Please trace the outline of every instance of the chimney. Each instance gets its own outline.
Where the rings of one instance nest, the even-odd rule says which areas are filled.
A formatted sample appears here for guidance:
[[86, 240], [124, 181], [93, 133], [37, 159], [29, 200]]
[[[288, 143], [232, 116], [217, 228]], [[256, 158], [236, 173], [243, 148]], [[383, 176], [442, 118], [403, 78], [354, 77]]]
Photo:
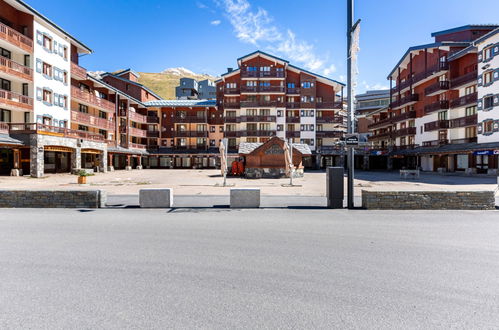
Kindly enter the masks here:
[[229, 73], [233, 71], [233, 68], [227, 68], [227, 72]]

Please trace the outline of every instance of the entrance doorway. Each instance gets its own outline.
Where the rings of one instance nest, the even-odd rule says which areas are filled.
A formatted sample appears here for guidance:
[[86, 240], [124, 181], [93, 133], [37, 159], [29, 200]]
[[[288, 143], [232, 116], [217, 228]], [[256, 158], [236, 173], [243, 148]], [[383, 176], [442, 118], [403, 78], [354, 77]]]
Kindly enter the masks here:
[[487, 173], [487, 172], [489, 168], [489, 156], [487, 155], [476, 155], [476, 165], [477, 173]]
[[6, 149], [0, 149], [0, 175], [10, 175], [10, 172], [13, 167], [14, 163], [14, 161], [13, 150], [4, 148]]

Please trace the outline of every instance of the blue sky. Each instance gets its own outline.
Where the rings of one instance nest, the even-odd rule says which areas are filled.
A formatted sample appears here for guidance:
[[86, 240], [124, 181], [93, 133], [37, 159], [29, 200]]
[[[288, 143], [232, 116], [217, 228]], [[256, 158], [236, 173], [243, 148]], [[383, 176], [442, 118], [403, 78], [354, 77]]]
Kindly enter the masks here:
[[[237, 58], [258, 49], [269, 52], [287, 59], [296, 65], [341, 81], [345, 80], [346, 70], [345, 54], [346, 50], [346, 0], [135, 0], [92, 0], [78, 1], [56, 0], [27, 0], [27, 2], [93, 49], [95, 53], [81, 58], [81, 64], [89, 70], [112, 71], [129, 67], [142, 72], [158, 72], [171, 67], [184, 67], [196, 72], [218, 75], [226, 71], [226, 67], [235, 67]], [[362, 18], [360, 37], [358, 93], [367, 89], [388, 87], [386, 76], [409, 46], [432, 42], [429, 33], [468, 24], [498, 24], [499, 0], [420, 0], [416, 2], [401, 0], [357, 0], [355, 10], [356, 18]]]

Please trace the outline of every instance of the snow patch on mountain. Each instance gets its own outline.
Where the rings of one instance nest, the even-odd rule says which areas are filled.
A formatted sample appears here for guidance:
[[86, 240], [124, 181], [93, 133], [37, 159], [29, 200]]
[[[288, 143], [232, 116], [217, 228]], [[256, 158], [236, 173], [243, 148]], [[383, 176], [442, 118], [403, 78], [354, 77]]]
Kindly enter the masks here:
[[196, 75], [197, 74], [192, 71], [183, 67], [178, 67], [176, 68], [170, 68], [162, 71], [161, 73], [166, 74], [170, 74], [178, 76], [192, 75]]

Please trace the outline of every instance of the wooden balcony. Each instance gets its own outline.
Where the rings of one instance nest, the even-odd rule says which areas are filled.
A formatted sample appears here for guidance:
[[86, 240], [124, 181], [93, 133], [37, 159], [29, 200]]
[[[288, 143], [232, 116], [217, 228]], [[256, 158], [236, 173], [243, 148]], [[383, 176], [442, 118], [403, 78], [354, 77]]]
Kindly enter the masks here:
[[420, 81], [425, 79], [441, 71], [448, 70], [449, 66], [447, 61], [445, 62], [440, 62], [431, 66], [426, 68], [426, 70], [413, 75], [412, 77], [407, 79], [403, 82], [399, 84], [399, 86], [392, 88], [392, 93], [394, 94], [399, 92], [412, 85], [416, 84]]
[[101, 129], [109, 130], [113, 130], [116, 128], [115, 123], [115, 122], [110, 120], [93, 116], [86, 113], [84, 113], [76, 111], [71, 111], [71, 121], [75, 122], [92, 127], [95, 127]]
[[344, 133], [345, 132], [339, 131], [316, 131], [316, 137], [319, 138], [339, 138], [343, 137]]
[[9, 75], [29, 81], [33, 81], [33, 72], [31, 68], [25, 66], [11, 60], [5, 57], [0, 56], [0, 72], [3, 72]]
[[317, 117], [316, 119], [316, 123], [319, 124], [343, 124], [345, 119], [345, 117], [341, 116], [335, 116], [333, 117]]
[[128, 147], [131, 148], [136, 149], [140, 149], [145, 150], [147, 146], [148, 145], [143, 144], [133, 143], [128, 143]]
[[0, 24], [0, 39], [4, 40], [20, 48], [29, 53], [33, 53], [33, 41], [32, 39], [1, 23]]
[[317, 102], [316, 104], [316, 108], [319, 109], [341, 109], [342, 107], [342, 102], [335, 102], [331, 101], [329, 102]]
[[276, 120], [276, 116], [241, 116], [240, 118], [240, 122], [275, 122]]
[[435, 121], [424, 124], [424, 131], [426, 132], [433, 131], [441, 129], [446, 129], [450, 128], [450, 121], [448, 120], [438, 120], [436, 121]]
[[228, 117], [225, 117], [224, 119], [225, 123], [236, 123], [240, 122], [240, 117], [232, 116]]
[[449, 109], [449, 101], [447, 100], [441, 100], [425, 106], [424, 108], [425, 114], [428, 114], [437, 111], [447, 109]]
[[147, 137], [147, 132], [148, 131], [133, 127], [129, 127], [129, 132], [131, 136], [140, 137]]
[[174, 116], [173, 119], [175, 123], [207, 123], [207, 117], [203, 116], [204, 117], [192, 116]]
[[391, 123], [396, 123], [398, 122], [416, 118], [416, 112], [414, 111], [410, 111], [395, 115], [390, 118], [391, 119]]
[[177, 137], [184, 137], [188, 138], [201, 137], [208, 137], [208, 131], [182, 131], [178, 130], [174, 132], [174, 136]]
[[393, 138], [398, 137], [411, 135], [415, 135], [416, 133], [416, 127], [408, 127], [393, 131], [392, 130], [392, 135], [391, 135]]
[[260, 100], [256, 101], [240, 101], [241, 107], [284, 107], [284, 103], [283, 102], [273, 101], [267, 101]]
[[159, 138], [160, 134], [160, 132], [158, 131], [147, 131], [147, 137], [150, 138]]
[[372, 123], [368, 125], [368, 129], [380, 128], [381, 127], [387, 126], [392, 124], [392, 119], [391, 117], [387, 117]]
[[86, 69], [80, 66], [75, 63], [71, 62], [71, 77], [80, 80], [86, 80], [87, 78], [87, 73]]
[[286, 131], [286, 138], [299, 138], [300, 136], [300, 131]]
[[100, 98], [95, 95], [85, 91], [75, 86], [71, 86], [71, 96], [75, 99], [90, 105], [94, 107], [108, 111], [115, 111], [115, 104], [105, 99]]
[[256, 131], [248, 130], [244, 130], [246, 131], [241, 131], [237, 132], [239, 133], [238, 135], [242, 137], [268, 137], [277, 135], [275, 130], [254, 130]]
[[137, 123], [147, 123], [147, 116], [145, 115], [140, 114], [134, 111], [128, 111], [129, 113], [129, 119]]
[[401, 107], [401, 106], [410, 104], [418, 101], [419, 99], [419, 94], [411, 94], [407, 96], [405, 96], [403, 97], [390, 103], [390, 107], [393, 108]]
[[147, 123], [150, 124], [159, 124], [160, 120], [160, 118], [156, 116], [147, 116]]
[[426, 96], [430, 96], [449, 89], [450, 85], [450, 82], [448, 81], [438, 81], [437, 83], [433, 84], [426, 88], [425, 89], [425, 94]]
[[106, 141], [104, 136], [99, 134], [85, 131], [75, 130], [36, 123], [13, 123], [9, 125], [9, 130], [10, 134], [14, 133], [21, 134], [38, 134], [55, 136], [72, 138], [76, 138], [100, 142], [104, 142]]
[[229, 95], [236, 95], [240, 94], [240, 89], [238, 88], [224, 88], [224, 94]]
[[441, 140], [424, 141], [423, 143], [423, 147], [437, 147], [443, 145], [445, 145], [449, 143], [449, 140], [445, 139], [439, 139]]
[[286, 116], [286, 123], [299, 123], [300, 121], [300, 117], [298, 116]]
[[5, 106], [15, 107], [19, 110], [28, 111], [33, 111], [33, 99], [29, 97], [13, 92], [0, 89], [0, 106], [4, 105]]
[[455, 144], [470, 143], [476, 143], [477, 141], [477, 137], [470, 137], [468, 138], [454, 139], [450, 141], [451, 144]]
[[7, 123], [1, 122], [0, 123], [0, 134], [8, 134], [9, 132], [9, 125]]
[[288, 94], [299, 95], [300, 93], [300, 88], [287, 88], [286, 93]]
[[452, 108], [456, 108], [472, 104], [477, 102], [477, 92], [476, 92], [454, 99], [452, 99], [450, 103], [450, 107]]
[[464, 127], [477, 125], [477, 114], [473, 114], [475, 115], [466, 116], [450, 120], [451, 124], [451, 127], [454, 128]]
[[475, 71], [470, 72], [452, 79], [451, 79], [450, 83], [450, 87], [453, 88], [453, 89], [471, 82], [477, 82], [478, 77], [478, 73], [475, 69]]
[[260, 70], [254, 71], [249, 71], [246, 69], [242, 68], [240, 72], [241, 78], [282, 78], [286, 77], [284, 71], [279, 71], [274, 68], [269, 71], [258, 71]]
[[383, 131], [385, 132], [374, 133], [373, 135], [369, 136], [369, 140], [380, 139], [384, 139], [391, 138], [392, 136], [392, 132], [390, 131]]
[[224, 108], [227, 109], [239, 109], [241, 105], [240, 102], [224, 102], [223, 105]]
[[240, 90], [242, 94], [243, 93], [284, 93], [285, 91], [285, 87], [281, 86], [241, 86]]
[[225, 131], [224, 134], [225, 137], [237, 137], [238, 135], [238, 131]]
[[286, 108], [291, 109], [299, 109], [301, 104], [299, 103], [301, 102], [287, 102], [286, 104]]

